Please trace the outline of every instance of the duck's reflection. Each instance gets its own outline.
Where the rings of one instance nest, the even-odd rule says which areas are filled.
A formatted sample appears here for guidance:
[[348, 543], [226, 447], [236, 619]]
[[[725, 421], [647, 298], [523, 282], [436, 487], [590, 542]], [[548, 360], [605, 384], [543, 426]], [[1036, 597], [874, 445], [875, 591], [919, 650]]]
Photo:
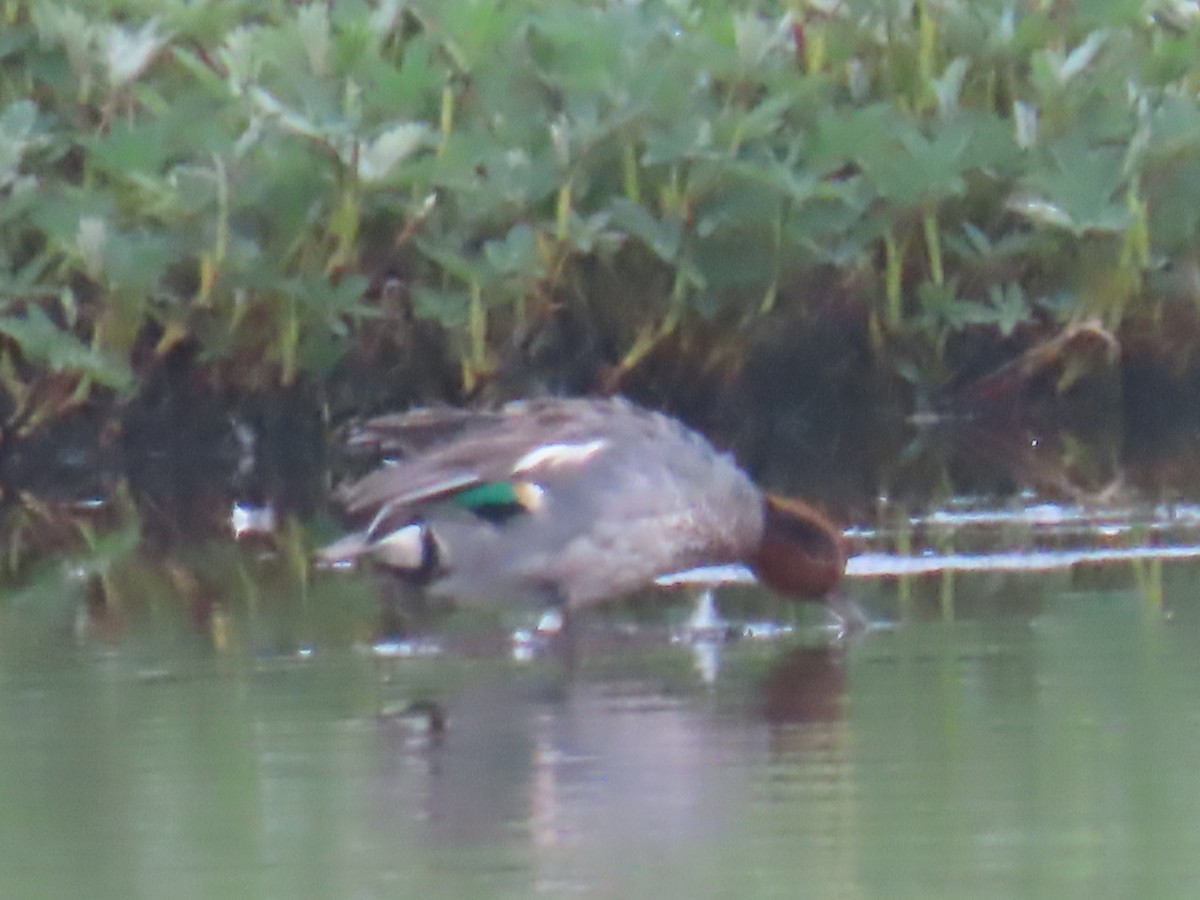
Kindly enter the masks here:
[[761, 687], [763, 717], [771, 725], [837, 722], [843, 718], [847, 681], [845, 667], [845, 648], [840, 646], [801, 646], [783, 655], [771, 668]]
[[[848, 743], [840, 735], [846, 681], [841, 650], [808, 647], [788, 651], [758, 684], [759, 694], [728, 700], [717, 690], [670, 691], [642, 679], [586, 681], [576, 677], [548, 683], [521, 676], [477, 680], [448, 701], [446, 732], [418, 753], [395, 722], [385, 725], [371, 803], [382, 820], [403, 816], [409, 832], [415, 820], [424, 839], [446, 850], [498, 847], [517, 851], [541, 888], [580, 889], [630, 887], [630, 865], [706, 847], [746, 828], [747, 795], [769, 804], [822, 803], [827, 792], [779, 794], [762, 774], [786, 764], [790, 783], [829, 783], [831, 772], [847, 766], [835, 751]], [[814, 734], [808, 758], [802, 733]]]

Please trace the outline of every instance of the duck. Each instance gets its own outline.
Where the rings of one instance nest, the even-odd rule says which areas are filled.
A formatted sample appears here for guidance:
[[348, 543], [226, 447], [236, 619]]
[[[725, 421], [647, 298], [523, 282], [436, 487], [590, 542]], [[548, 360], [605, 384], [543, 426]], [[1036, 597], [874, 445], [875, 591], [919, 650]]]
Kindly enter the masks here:
[[321, 564], [345, 568], [367, 559], [435, 593], [462, 602], [490, 602], [515, 597], [542, 598], [569, 612], [671, 581], [674, 573], [740, 565], [774, 592], [816, 601], [833, 591], [844, 573], [847, 551], [842, 531], [810, 503], [761, 491], [734, 459], [675, 418], [620, 398], [544, 398], [514, 401], [495, 409], [428, 408], [381, 416], [363, 423], [350, 436], [351, 447], [370, 448], [391, 460], [336, 491], [337, 502], [360, 527], [318, 552]]

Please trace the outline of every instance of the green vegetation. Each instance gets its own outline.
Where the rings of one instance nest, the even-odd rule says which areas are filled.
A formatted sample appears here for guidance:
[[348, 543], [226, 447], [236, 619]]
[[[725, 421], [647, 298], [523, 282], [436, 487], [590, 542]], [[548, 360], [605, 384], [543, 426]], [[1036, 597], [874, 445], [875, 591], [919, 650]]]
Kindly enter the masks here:
[[374, 347], [379, 358], [411, 351], [417, 326], [433, 322], [444, 339], [436, 351], [470, 392], [526, 337], [565, 312], [602, 346], [618, 379], [664, 340], [703, 326], [733, 338], [762, 317], [802, 314], [825, 300], [807, 285], [838, 285], [838, 301], [858, 311], [880, 365], [926, 385], [944, 378], [946, 341], [967, 328], [1006, 337], [1028, 329], [1027, 344], [1083, 320], [1114, 335], [1131, 322], [1196, 324], [1199, 291], [1191, 283], [1200, 244], [1200, 23], [1192, 5], [1121, 0], [1081, 4], [941, 0], [810, 2], [443, 0], [317, 3], [94, 0], [84, 4], [12, 0], [0, 6], [0, 370], [8, 431], [27, 431], [96, 397], [130, 399], [163, 360], [181, 351], [212, 384], [243, 390], [330, 379], [352, 347]]

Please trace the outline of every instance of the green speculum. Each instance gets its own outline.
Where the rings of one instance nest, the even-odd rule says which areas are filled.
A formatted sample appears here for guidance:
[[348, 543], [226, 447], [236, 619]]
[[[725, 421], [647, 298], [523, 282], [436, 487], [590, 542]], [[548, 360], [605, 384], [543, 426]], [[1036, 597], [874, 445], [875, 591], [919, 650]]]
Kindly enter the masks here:
[[527, 511], [519, 498], [514, 484], [510, 482], [486, 482], [461, 491], [453, 497], [454, 504], [490, 522], [500, 523], [516, 515]]

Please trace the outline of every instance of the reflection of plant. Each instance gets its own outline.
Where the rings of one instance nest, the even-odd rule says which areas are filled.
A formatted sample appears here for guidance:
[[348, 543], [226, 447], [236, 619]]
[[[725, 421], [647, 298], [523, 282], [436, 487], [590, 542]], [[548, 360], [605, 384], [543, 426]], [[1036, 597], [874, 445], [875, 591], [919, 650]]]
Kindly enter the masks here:
[[364, 299], [363, 253], [386, 254], [410, 286], [415, 314], [445, 326], [468, 386], [490, 370], [508, 340], [565, 303], [597, 330], [627, 367], [698, 315], [743, 322], [794, 301], [815, 266], [839, 266], [868, 289], [875, 346], [884, 352], [897, 337], [942, 345], [947, 330], [994, 325], [1007, 333], [1048, 313], [1040, 298], [1068, 296], [1067, 316], [1100, 314], [1109, 328], [1137, 309], [1145, 270], [1196, 253], [1200, 130], [1194, 21], [1178, 10], [1147, 20], [1141, 1], [1076, 6], [935, 0], [733, 4], [685, 0], [606, 5], [472, 0], [290, 5], [166, 5], [148, 19], [114, 0], [82, 10], [29, 0], [6, 6], [0, 93], [0, 377], [16, 419], [29, 426], [101, 390], [128, 394], [144, 361], [193, 344], [221, 379], [249, 386], [326, 376], [353, 336], [396, 326], [384, 307]]
[[[17, 493], [5, 504], [0, 522], [0, 531], [6, 551], [0, 562], [0, 583], [4, 588], [5, 602], [21, 602], [22, 598], [55, 607], [64, 599], [81, 597], [98, 585], [103, 591], [113, 569], [131, 555], [140, 539], [141, 525], [128, 494], [120, 488], [104, 503], [48, 500], [29, 493]], [[79, 591], [64, 590], [64, 585], [74, 585]]]
[[[275, 530], [230, 542], [227, 493], [213, 482], [198, 503], [187, 503], [184, 490], [169, 496], [137, 495], [119, 475], [104, 475], [100, 482], [74, 483], [67, 471], [52, 488], [54, 499], [19, 489], [6, 493], [0, 515], [0, 620], [9, 609], [35, 610], [41, 620], [61, 625], [73, 617], [78, 639], [117, 640], [129, 621], [164, 617], [206, 635], [216, 650], [225, 650], [249, 639], [262, 643], [259, 649], [274, 653], [311, 638], [311, 634], [291, 635], [293, 629], [317, 629], [329, 623], [354, 638], [364, 629], [362, 611], [374, 607], [369, 584], [342, 586], [339, 602], [312, 602], [309, 542], [296, 514], [286, 514]], [[279, 647], [263, 623], [281, 619]], [[355, 598], [349, 609], [343, 601]]]

